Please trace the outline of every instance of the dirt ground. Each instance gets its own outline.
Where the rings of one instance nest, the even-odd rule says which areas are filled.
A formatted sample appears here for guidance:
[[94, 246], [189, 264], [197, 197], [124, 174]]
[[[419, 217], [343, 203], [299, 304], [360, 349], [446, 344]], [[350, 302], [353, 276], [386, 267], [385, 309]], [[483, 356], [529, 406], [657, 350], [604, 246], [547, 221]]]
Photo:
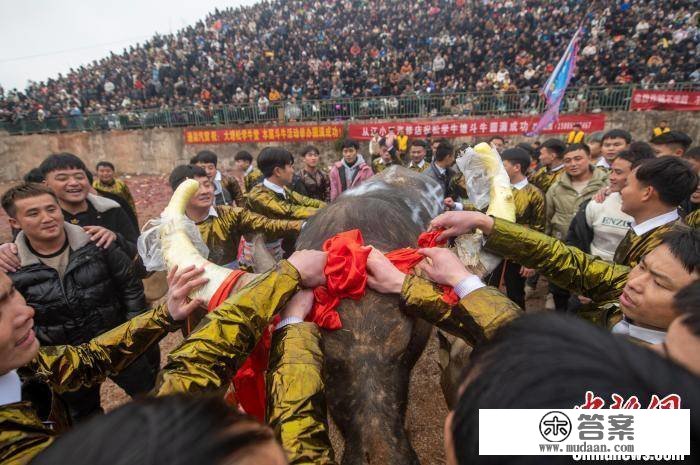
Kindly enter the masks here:
[[[432, 336], [426, 349], [413, 370], [410, 388], [406, 428], [413, 445], [423, 465], [437, 465], [445, 463], [443, 448], [443, 423], [448, 411], [439, 386], [439, 371], [437, 363], [437, 338]], [[148, 219], [158, 217], [168, 200], [171, 192], [165, 176], [132, 176], [125, 179], [130, 188], [135, 199], [140, 223], [145, 223]], [[103, 407], [107, 410], [113, 409], [128, 401], [129, 397], [115, 384], [108, 380], [101, 387]], [[161, 350], [161, 363], [163, 364], [167, 355], [182, 339], [179, 332], [168, 335], [160, 344]], [[546, 292], [546, 283], [542, 279], [534, 296], [528, 300], [528, 308], [543, 308], [543, 297]], [[0, 210], [0, 241], [5, 242], [11, 239], [11, 235], [4, 211]], [[331, 439], [339, 459], [342, 455], [343, 441], [337, 429], [331, 425]], [[0, 192], [4, 192], [12, 183], [0, 183]]]

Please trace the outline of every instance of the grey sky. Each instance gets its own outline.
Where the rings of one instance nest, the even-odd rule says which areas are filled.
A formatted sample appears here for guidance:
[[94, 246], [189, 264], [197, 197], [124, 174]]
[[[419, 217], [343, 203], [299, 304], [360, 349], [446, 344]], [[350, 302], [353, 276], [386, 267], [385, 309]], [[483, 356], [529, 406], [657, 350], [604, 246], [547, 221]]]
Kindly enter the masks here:
[[125, 46], [146, 40], [156, 32], [165, 33], [174, 32], [203, 18], [217, 7], [221, 9], [242, 4], [253, 4], [255, 0], [118, 0], [114, 1], [94, 0], [0, 0], [0, 85], [7, 90], [14, 88], [23, 89], [28, 80], [40, 81], [104, 56], [111, 51], [120, 52]]

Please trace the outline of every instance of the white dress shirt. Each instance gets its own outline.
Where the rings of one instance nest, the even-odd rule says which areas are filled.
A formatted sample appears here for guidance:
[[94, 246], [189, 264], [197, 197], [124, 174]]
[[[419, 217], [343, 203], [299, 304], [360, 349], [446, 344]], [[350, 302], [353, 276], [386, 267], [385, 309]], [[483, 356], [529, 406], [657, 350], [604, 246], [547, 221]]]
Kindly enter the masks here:
[[514, 184], [511, 184], [512, 187], [518, 190], [520, 190], [527, 186], [529, 183], [526, 177], [524, 179]]
[[668, 223], [673, 222], [679, 219], [679, 215], [676, 209], [673, 210], [664, 214], [655, 217], [645, 221], [639, 224], [632, 222], [632, 228], [636, 235], [640, 236], [656, 228], [664, 225]]
[[480, 278], [474, 275], [470, 275], [459, 282], [454, 288], [455, 293], [457, 294], [460, 299], [477, 290], [481, 288], [485, 287], [485, 285]]
[[612, 329], [612, 334], [619, 334], [632, 337], [636, 339], [644, 341], [651, 344], [658, 344], [664, 342], [666, 336], [666, 332], [645, 328], [631, 323], [624, 319], [615, 325]]
[[286, 200], [287, 195], [284, 188], [277, 185], [271, 182], [266, 178], [263, 182], [263, 185], [269, 189], [279, 194], [283, 195]]
[[15, 369], [12, 371], [4, 375], [0, 376], [0, 406], [22, 401], [21, 400], [21, 380]]

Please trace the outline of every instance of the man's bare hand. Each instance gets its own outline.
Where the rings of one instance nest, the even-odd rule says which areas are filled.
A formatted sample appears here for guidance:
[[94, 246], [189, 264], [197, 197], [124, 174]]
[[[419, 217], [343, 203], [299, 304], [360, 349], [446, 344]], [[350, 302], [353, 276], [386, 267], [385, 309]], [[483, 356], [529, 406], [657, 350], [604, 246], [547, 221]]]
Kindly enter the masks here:
[[433, 219], [430, 224], [430, 230], [445, 229], [438, 238], [439, 241], [455, 237], [472, 231], [477, 228], [481, 230], [484, 234], [489, 234], [493, 228], [494, 220], [489, 216], [480, 212], [472, 211], [454, 211], [452, 212], [446, 212]]
[[456, 286], [462, 280], [472, 275], [460, 261], [458, 257], [448, 249], [442, 248], [426, 248], [417, 250], [419, 254], [426, 256], [430, 260], [424, 260], [415, 267], [420, 269], [430, 280], [442, 285]]
[[300, 274], [302, 287], [312, 288], [326, 284], [326, 277], [324, 271], [327, 259], [327, 255], [325, 252], [313, 250], [303, 250], [294, 252], [289, 258], [288, 261]]
[[198, 299], [194, 300], [190, 300], [188, 295], [201, 286], [208, 282], [208, 278], [202, 277], [205, 268], [196, 268], [192, 266], [185, 268], [180, 272], [176, 266], [169, 271], [167, 278], [168, 285], [167, 302], [167, 307], [172, 319], [176, 321], [181, 321], [185, 319], [198, 307], [204, 307], [206, 303]]
[[92, 226], [88, 226], [82, 227], [90, 237], [90, 240], [96, 244], [100, 248], [106, 249], [115, 241], [117, 237], [115, 233], [103, 227], [94, 225]]
[[405, 279], [406, 275], [396, 268], [386, 256], [376, 249], [373, 248], [368, 257], [366, 266], [367, 270], [367, 282], [370, 288], [381, 293], [391, 293], [396, 294], [400, 293]]
[[16, 244], [12, 243], [7, 243], [0, 245], [0, 270], [1, 270], [7, 273], [16, 271], [20, 268], [21, 264], [18, 255], [18, 250]]
[[607, 186], [602, 188], [593, 196], [594, 201], [597, 203], [602, 203], [610, 193], [610, 187]]

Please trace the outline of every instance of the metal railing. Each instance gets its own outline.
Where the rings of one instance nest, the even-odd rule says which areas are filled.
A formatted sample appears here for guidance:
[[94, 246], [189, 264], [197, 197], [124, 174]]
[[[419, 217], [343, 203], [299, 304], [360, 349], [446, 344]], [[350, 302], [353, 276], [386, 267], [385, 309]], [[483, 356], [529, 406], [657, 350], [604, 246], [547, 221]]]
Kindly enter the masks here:
[[[0, 122], [0, 129], [13, 134], [26, 134], [48, 132], [92, 131], [203, 126], [221, 126], [281, 124], [297, 122], [341, 121], [363, 119], [385, 119], [451, 116], [530, 115], [540, 114], [545, 106], [544, 98], [536, 91], [489, 91], [485, 92], [451, 93], [375, 97], [365, 98], [288, 101], [271, 102], [266, 106], [254, 104], [245, 105], [223, 104], [197, 108], [128, 110], [75, 116], [63, 116], [46, 118], [42, 121], [25, 118]], [[629, 111], [633, 89], [642, 88], [634, 85], [570, 88], [562, 102], [561, 113]], [[655, 90], [700, 91], [700, 83], [679, 83], [671, 85], [655, 86]]]

